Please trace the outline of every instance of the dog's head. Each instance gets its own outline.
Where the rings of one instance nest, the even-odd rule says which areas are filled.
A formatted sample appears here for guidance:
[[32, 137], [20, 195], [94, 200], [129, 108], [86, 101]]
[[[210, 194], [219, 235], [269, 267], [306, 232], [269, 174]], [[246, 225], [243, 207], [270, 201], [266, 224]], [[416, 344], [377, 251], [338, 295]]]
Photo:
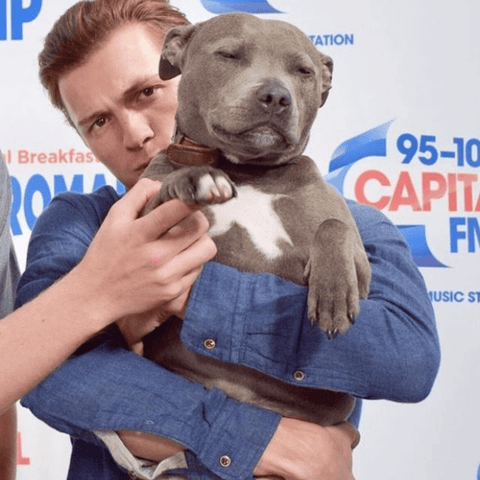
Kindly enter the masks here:
[[304, 33], [289, 23], [273, 20], [263, 20], [248, 14], [226, 14], [198, 24], [176, 27], [170, 30], [165, 39], [160, 64], [161, 79], [170, 79], [180, 74], [177, 121], [180, 131], [199, 143], [220, 149], [232, 162], [280, 165], [301, 154], [307, 144], [310, 130], [318, 110], [326, 101], [331, 85], [333, 65], [331, 58], [319, 52]]

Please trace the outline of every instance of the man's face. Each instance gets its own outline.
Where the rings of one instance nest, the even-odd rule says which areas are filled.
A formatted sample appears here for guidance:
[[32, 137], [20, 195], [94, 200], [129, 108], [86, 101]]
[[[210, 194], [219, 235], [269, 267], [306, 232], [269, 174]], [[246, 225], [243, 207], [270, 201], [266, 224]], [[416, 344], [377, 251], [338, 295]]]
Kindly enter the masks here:
[[177, 104], [177, 94], [178, 78], [163, 82], [158, 75], [158, 67], [162, 45], [158, 38], [145, 24], [129, 24], [119, 28], [111, 34], [106, 43], [89, 57], [87, 62], [61, 77], [59, 83], [60, 93], [72, 121], [86, 144], [100, 161], [129, 189], [134, 185], [154, 156], [167, 147], [170, 142], [174, 127]]

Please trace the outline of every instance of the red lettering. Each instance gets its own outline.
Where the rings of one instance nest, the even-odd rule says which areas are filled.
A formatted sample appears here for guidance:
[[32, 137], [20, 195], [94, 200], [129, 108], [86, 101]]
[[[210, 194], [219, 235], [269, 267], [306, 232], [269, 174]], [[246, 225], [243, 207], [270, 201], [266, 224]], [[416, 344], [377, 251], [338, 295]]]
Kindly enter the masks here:
[[408, 172], [401, 172], [399, 176], [398, 181], [393, 194], [392, 199], [389, 210], [392, 211], [398, 211], [399, 206], [403, 205], [412, 207], [413, 211], [421, 211], [421, 206], [414, 187], [410, 176]]
[[456, 179], [456, 175], [454, 174], [448, 174], [448, 198], [449, 212], [453, 212], [457, 211], [457, 198]]
[[27, 150], [18, 150], [17, 156], [19, 165], [20, 164], [23, 164], [28, 163], [29, 159], [29, 155]]
[[389, 180], [385, 174], [380, 171], [376, 170], [368, 170], [359, 175], [355, 184], [355, 196], [359, 203], [370, 205], [380, 210], [386, 208], [390, 200], [390, 196], [383, 196], [378, 199], [380, 200], [374, 201], [368, 200], [365, 194], [365, 188], [368, 181], [372, 180], [376, 180], [381, 186], [386, 187], [391, 185]]
[[480, 212], [480, 194], [479, 194], [475, 208], [475, 212]]
[[31, 461], [29, 457], [24, 457], [22, 451], [22, 440], [21, 433], [17, 431], [17, 465], [30, 465]]
[[68, 161], [66, 155], [63, 151], [64, 150], [59, 149], [58, 152], [58, 162], [61, 163], [68, 163]]
[[458, 181], [464, 182], [464, 208], [466, 212], [473, 212], [473, 195], [472, 184], [478, 180], [478, 176], [475, 174], [464, 174], [460, 173], [458, 176]]
[[[431, 199], [440, 199], [445, 195], [447, 187], [445, 179], [443, 175], [439, 173], [431, 172], [424, 172], [422, 175], [423, 204], [423, 211], [431, 211]], [[437, 188], [433, 188], [431, 184], [436, 184]]]
[[[421, 204], [409, 171], [401, 172], [393, 185], [386, 174], [377, 170], [369, 170], [360, 174], [356, 180], [354, 189], [355, 197], [359, 203], [373, 206], [380, 210], [388, 208], [389, 211], [398, 211], [401, 206], [407, 206], [416, 212], [423, 211], [428, 212], [432, 211], [432, 201], [447, 197], [449, 212], [455, 212], [459, 210], [458, 199], [459, 193], [464, 202], [462, 206], [465, 212], [480, 212], [480, 193], [476, 195], [475, 187], [479, 180], [479, 174], [457, 173], [444, 174], [437, 172], [421, 172], [422, 198]], [[381, 187], [392, 187], [394, 184], [392, 196], [388, 195], [390, 189], [386, 188], [382, 191], [386, 194], [381, 197], [377, 192], [382, 192]], [[463, 188], [463, 195], [459, 192]]]

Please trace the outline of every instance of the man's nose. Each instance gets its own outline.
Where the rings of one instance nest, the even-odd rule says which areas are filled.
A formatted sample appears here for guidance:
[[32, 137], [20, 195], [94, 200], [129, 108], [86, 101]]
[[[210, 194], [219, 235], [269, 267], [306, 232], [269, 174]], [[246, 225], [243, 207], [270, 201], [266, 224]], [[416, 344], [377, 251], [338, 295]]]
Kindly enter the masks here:
[[123, 138], [124, 145], [127, 150], [131, 150], [133, 151], [141, 149], [147, 141], [154, 137], [154, 133], [151, 128], [147, 118], [139, 112], [131, 111], [127, 111], [122, 120]]

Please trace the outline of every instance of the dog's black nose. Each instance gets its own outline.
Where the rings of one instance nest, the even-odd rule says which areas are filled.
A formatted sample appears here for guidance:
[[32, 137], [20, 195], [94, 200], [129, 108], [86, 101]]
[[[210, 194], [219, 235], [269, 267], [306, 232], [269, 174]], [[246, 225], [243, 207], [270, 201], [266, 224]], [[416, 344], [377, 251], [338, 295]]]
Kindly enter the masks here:
[[268, 113], [279, 114], [290, 108], [292, 101], [291, 95], [288, 89], [276, 79], [267, 79], [257, 91], [257, 99], [264, 110]]

